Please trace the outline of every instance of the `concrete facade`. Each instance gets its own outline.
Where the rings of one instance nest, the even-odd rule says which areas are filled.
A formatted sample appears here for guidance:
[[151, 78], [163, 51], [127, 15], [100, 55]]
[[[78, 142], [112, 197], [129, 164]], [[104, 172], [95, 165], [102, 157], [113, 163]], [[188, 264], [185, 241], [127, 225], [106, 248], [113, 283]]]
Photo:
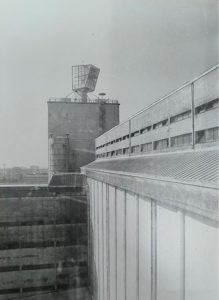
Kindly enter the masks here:
[[[100, 100], [98, 101], [84, 103], [80, 102], [48, 101], [48, 135], [50, 139], [49, 144], [49, 153], [50, 173], [58, 172], [61, 168], [65, 172], [80, 172], [80, 167], [87, 164], [95, 159], [95, 138], [107, 131], [119, 123], [119, 105], [117, 101], [109, 103]], [[68, 145], [60, 149], [56, 144], [60, 142], [61, 138], [65, 139], [62, 145]], [[65, 151], [67, 158], [63, 160], [63, 165], [60, 158]]]
[[[184, 180], [162, 176], [153, 176], [149, 173], [143, 174], [139, 172], [132, 173], [112, 168], [108, 169], [103, 165], [91, 164], [83, 169], [87, 176], [89, 188], [89, 227], [90, 255], [89, 264], [93, 295], [93, 299], [102, 300], [146, 300], [203, 300], [208, 299], [217, 300], [219, 295], [218, 281], [219, 277], [218, 244], [218, 184], [209, 180], [198, 181]], [[118, 158], [115, 165], [119, 166], [120, 162]], [[136, 158], [136, 165], [140, 166]], [[194, 169], [198, 166], [194, 162]], [[218, 168], [218, 161], [215, 167]]]
[[218, 149], [219, 129], [218, 112], [219, 100], [218, 77], [218, 65], [192, 81], [138, 113], [127, 121], [117, 126], [96, 139], [96, 160], [82, 168], [82, 172], [87, 176], [88, 185], [89, 237], [89, 266], [93, 300], [219, 300], [219, 249], [218, 190], [219, 174], [219, 153]]
[[54, 293], [61, 295], [61, 290], [71, 289], [72, 291], [68, 293], [76, 300], [83, 299], [88, 299], [87, 239], [87, 204], [85, 191], [85, 187], [80, 184], [84, 181], [79, 179], [80, 186], [70, 187], [68, 188], [64, 187], [28, 186], [0, 187], [0, 298], [2, 300], [26, 297], [36, 295], [34, 299], [41, 299], [45, 293], [51, 293], [49, 297], [52, 299]]
[[176, 151], [183, 148], [188, 149], [205, 147], [206, 143], [210, 145], [217, 144], [219, 137], [219, 91], [218, 87], [219, 75], [219, 66], [217, 65], [198, 77], [162, 98], [121, 124], [115, 127], [96, 139], [96, 156], [101, 159], [110, 158], [117, 156], [145, 155], [153, 153]]

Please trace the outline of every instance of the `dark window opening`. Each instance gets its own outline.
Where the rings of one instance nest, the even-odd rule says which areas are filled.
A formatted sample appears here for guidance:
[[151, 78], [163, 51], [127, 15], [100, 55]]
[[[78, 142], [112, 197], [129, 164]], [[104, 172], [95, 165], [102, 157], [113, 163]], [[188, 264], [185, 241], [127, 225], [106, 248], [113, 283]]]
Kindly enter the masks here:
[[195, 139], [196, 143], [204, 143], [218, 141], [219, 139], [219, 127], [217, 127], [213, 128], [199, 131], [198, 130], [195, 134]]
[[122, 149], [118, 149], [117, 151], [116, 149], [116, 155], [122, 155]]
[[150, 142], [148, 143], [142, 144], [141, 147], [141, 152], [147, 152], [152, 151], [152, 142]]
[[170, 118], [170, 123], [172, 123], [186, 119], [191, 117], [191, 110], [190, 110], [188, 111], [187, 111], [177, 115]]
[[137, 131], [136, 131], [132, 133], [131, 132], [131, 137], [132, 137], [136, 136], [140, 134], [139, 130]]
[[115, 156], [116, 154], [115, 150], [114, 152], [113, 150], [111, 153], [111, 156]]
[[124, 136], [123, 136], [122, 140], [130, 139], [129, 138], [129, 134]]
[[131, 149], [131, 153], [136, 153], [140, 152], [140, 146], [138, 145], [134, 146], [132, 146]]
[[125, 147], [127, 148], [123, 148], [123, 154], [129, 154], [129, 147]]
[[116, 138], [116, 142], [118, 142], [122, 141], [122, 138], [118, 138], [117, 140]]
[[195, 108], [195, 113], [198, 114], [202, 113], [209, 110], [216, 108], [219, 106], [219, 99], [215, 99], [209, 102], [199, 106]]
[[154, 144], [154, 150], [160, 150], [168, 148], [169, 141], [167, 140], [169, 139], [163, 139], [161, 140], [155, 141]]
[[162, 127], [168, 124], [168, 119], [166, 119], [153, 125], [153, 129], [157, 129]]
[[181, 135], [179, 136], [171, 137], [171, 147], [176, 147], [180, 146], [189, 145], [192, 143], [192, 134], [190, 133], [188, 134]]
[[140, 130], [140, 134], [146, 133], [146, 132], [150, 131], [152, 126], [148, 126], [144, 128], [143, 128]]

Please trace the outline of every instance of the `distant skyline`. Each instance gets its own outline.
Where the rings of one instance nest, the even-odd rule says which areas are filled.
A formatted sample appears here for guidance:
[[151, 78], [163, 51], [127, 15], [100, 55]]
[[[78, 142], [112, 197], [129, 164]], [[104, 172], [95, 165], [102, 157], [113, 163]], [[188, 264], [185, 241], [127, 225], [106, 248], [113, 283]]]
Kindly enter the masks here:
[[25, 166], [36, 165], [47, 167], [47, 100], [51, 97], [63, 97], [71, 92], [71, 65], [92, 63], [101, 69], [95, 93], [104, 92], [112, 99], [118, 99], [120, 103], [120, 120], [124, 120], [174, 89], [218, 63], [218, 0], [210, 0], [98, 0], [0, 0], [0, 142], [0, 167]]

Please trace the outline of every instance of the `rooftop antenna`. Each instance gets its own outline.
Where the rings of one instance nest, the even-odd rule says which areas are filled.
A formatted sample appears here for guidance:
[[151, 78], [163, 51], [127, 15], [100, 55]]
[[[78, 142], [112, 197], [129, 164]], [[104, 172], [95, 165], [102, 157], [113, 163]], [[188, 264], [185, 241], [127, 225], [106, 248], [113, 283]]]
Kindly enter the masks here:
[[72, 90], [80, 95], [81, 97], [82, 102], [86, 103], [87, 101], [87, 94], [95, 90], [97, 80], [99, 75], [100, 69], [94, 66], [94, 65], [88, 64], [90, 65], [80, 65], [72, 66]]

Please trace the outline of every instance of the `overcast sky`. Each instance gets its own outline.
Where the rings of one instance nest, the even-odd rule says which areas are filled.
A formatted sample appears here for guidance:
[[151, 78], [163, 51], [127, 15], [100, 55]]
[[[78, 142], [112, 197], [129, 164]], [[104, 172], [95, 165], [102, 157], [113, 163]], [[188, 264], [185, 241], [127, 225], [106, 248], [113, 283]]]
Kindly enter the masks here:
[[121, 121], [138, 111], [180, 85], [198, 75], [218, 62], [217, 0], [36, 0], [0, 0], [0, 169], [4, 163], [8, 166], [28, 166], [34, 164], [47, 167], [47, 98], [54, 96], [61, 97], [71, 92], [71, 66], [77, 64], [84, 64], [91, 63], [99, 67], [101, 71], [97, 85], [96, 92], [106, 92], [109, 97], [120, 100], [120, 111]]

